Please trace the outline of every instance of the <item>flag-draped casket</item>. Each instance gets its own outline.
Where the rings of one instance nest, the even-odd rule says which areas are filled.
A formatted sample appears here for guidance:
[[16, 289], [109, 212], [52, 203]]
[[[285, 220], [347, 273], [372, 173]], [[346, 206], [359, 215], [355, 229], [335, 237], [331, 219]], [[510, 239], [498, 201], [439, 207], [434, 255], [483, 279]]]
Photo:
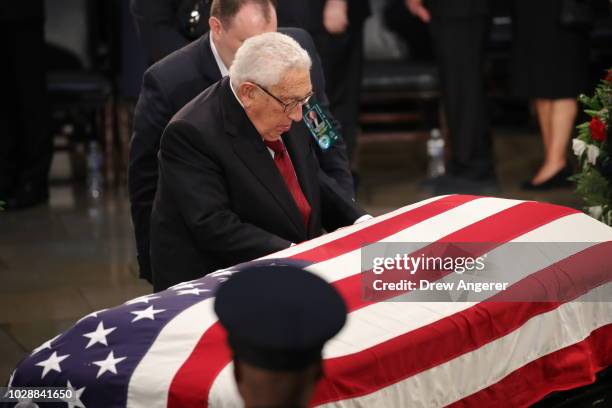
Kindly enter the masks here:
[[[573, 388], [593, 382], [598, 371], [612, 365], [612, 301], [609, 297], [612, 281], [612, 229], [575, 210], [545, 203], [481, 197], [453, 195], [432, 198], [268, 256], [298, 263], [332, 283], [345, 299], [349, 312], [346, 326], [324, 349], [325, 377], [317, 388], [312, 404], [316, 406], [359, 407], [528, 406], [553, 391]], [[66, 332], [44, 343], [18, 365], [11, 379], [12, 386], [73, 386], [78, 399], [55, 406], [84, 407], [223, 407], [240, 405], [232, 375], [231, 354], [225, 343], [225, 334], [213, 311], [214, 291], [228, 276], [240, 270], [239, 265], [158, 293], [131, 300], [120, 306], [85, 316]], [[363, 248], [371, 244], [387, 242], [412, 243], [415, 249], [442, 243], [487, 243], [481, 254], [492, 256], [522, 243], [536, 249], [536, 254], [495, 265], [509, 279], [508, 293], [526, 282], [543, 282], [550, 271], [560, 272], [573, 287], [561, 298], [535, 302], [495, 297], [449, 301], [410, 300], [405, 292], [401, 301], [376, 301], [365, 295]]]

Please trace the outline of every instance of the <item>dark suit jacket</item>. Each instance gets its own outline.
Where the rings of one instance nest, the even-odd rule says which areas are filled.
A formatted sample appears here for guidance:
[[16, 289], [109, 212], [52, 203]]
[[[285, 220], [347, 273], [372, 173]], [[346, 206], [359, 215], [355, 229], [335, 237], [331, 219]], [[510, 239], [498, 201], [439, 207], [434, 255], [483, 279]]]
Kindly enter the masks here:
[[[194, 97], [221, 78], [221, 74], [214, 58], [210, 45], [209, 35], [206, 34], [199, 39], [172, 54], [150, 67], [145, 73], [142, 90], [134, 113], [134, 131], [131, 142], [128, 175], [128, 184], [131, 206], [132, 218], [135, 230], [141, 277], [150, 280], [149, 253], [149, 224], [152, 205], [156, 190], [158, 177], [157, 154], [162, 133], [172, 116]], [[337, 181], [344, 190], [353, 192], [352, 177], [350, 173], [344, 141], [333, 146], [327, 151], [317, 150], [317, 155], [323, 170]], [[289, 35], [298, 41], [309, 53], [313, 61], [311, 78], [317, 101], [331, 118], [329, 105], [325, 92], [325, 83], [320, 63], [310, 36], [302, 29], [282, 28], [278, 31]], [[309, 131], [303, 123], [293, 125], [301, 132], [305, 134]]]
[[489, 11], [489, 0], [425, 0], [424, 5], [430, 12], [433, 18], [455, 18], [472, 17], [482, 15], [486, 15]]
[[131, 0], [130, 5], [131, 11], [136, 23], [141, 40], [143, 43], [149, 63], [157, 61], [174, 51], [186, 45], [190, 41], [178, 30], [178, 22], [176, 14], [180, 1], [178, 0], [157, 1], [145, 0]]
[[[306, 1], [288, 0], [277, 0], [277, 13], [279, 24], [285, 26], [292, 26], [304, 28], [309, 32], [314, 34], [324, 31], [323, 20], [323, 12], [326, 0], [310, 0]], [[353, 26], [361, 26], [366, 18], [371, 14], [369, 0], [348, 0], [348, 16], [349, 24]]]
[[228, 78], [224, 78], [196, 97], [173, 117], [162, 137], [159, 154], [159, 183], [151, 219], [151, 255], [154, 289], [158, 291], [180, 282], [197, 278], [215, 270], [260, 257], [288, 247], [293, 243], [301, 242], [321, 235], [323, 227], [330, 230], [351, 224], [366, 212], [355, 205], [353, 200], [338, 191], [337, 184], [321, 171], [314, 152], [314, 140], [293, 127], [283, 138], [302, 189], [312, 209], [309, 225], [305, 227], [298, 209], [265, 144], [231, 90]]
[[130, 0], [130, 8], [135, 20], [138, 31], [145, 50], [148, 61], [151, 64], [160, 60], [174, 51], [186, 45], [193, 40], [192, 34], [188, 33], [190, 14], [197, 5], [200, 15], [199, 22], [193, 26], [197, 33], [205, 33], [208, 29], [208, 21], [210, 5], [210, 0]]

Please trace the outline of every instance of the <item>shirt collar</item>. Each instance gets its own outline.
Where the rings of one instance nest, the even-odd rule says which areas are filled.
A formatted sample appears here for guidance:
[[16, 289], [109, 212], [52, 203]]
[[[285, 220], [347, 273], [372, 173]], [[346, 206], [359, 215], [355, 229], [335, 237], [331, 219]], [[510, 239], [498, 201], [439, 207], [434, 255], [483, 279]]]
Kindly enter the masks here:
[[[212, 52], [222, 77], [225, 77], [229, 75], [229, 71], [220, 57], [216, 48], [214, 42], [212, 38], [212, 32], [209, 36], [210, 44]], [[244, 106], [237, 94], [232, 84], [230, 78], [230, 88], [236, 99], [240, 105], [244, 108]]]
[[225, 77], [229, 75], [229, 70], [221, 58], [217, 50], [214, 42], [212, 32], [209, 36], [211, 49], [216, 62], [219, 69], [222, 77]]
[[230, 77], [229, 86], [230, 84], [230, 88], [234, 96], [242, 108], [244, 109], [244, 106], [242, 102], [238, 96], [234, 88]]

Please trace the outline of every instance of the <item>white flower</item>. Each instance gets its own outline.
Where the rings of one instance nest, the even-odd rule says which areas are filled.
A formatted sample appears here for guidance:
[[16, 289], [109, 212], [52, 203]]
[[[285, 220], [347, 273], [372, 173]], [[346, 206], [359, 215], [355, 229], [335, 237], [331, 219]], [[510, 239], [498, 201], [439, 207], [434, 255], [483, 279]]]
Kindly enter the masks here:
[[590, 206], [592, 207], [588, 207], [588, 211], [591, 216], [596, 219], [599, 219], [601, 216], [603, 212], [603, 210], [602, 206]]
[[597, 158], [600, 154], [600, 150], [597, 146], [590, 144], [587, 147], [587, 160], [590, 164], [595, 165], [596, 163]]
[[583, 141], [579, 139], [575, 138], [574, 138], [572, 142], [572, 146], [574, 154], [578, 157], [581, 157], [585, 150], [586, 150], [587, 144]]

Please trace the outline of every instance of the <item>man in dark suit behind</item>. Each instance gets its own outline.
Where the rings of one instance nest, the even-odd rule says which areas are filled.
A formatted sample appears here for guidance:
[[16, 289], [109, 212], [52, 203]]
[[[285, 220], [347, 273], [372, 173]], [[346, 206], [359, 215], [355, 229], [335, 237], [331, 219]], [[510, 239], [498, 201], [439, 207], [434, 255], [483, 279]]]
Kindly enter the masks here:
[[[275, 11], [272, 0], [214, 0], [212, 6], [212, 15], [209, 21], [211, 31], [187, 46], [171, 54], [149, 68], [145, 74], [141, 94], [134, 114], [134, 131], [130, 147], [128, 182], [133, 223], [136, 237], [140, 276], [151, 281], [149, 253], [149, 232], [150, 216], [158, 178], [157, 154], [162, 133], [172, 116], [194, 97], [227, 74], [235, 53], [244, 39], [263, 32], [277, 30]], [[315, 150], [321, 166], [352, 198], [353, 186], [344, 141], [340, 141], [327, 150]], [[291, 36], [307, 50], [313, 62], [311, 76], [316, 100], [330, 117], [328, 100], [325, 94], [325, 82], [320, 63], [310, 36], [301, 29], [281, 28], [279, 31]], [[306, 126], [301, 123], [296, 125], [296, 131], [308, 133]]]
[[405, 0], [406, 5], [412, 13], [430, 25], [434, 50], [439, 68], [442, 85], [442, 97], [449, 134], [451, 158], [450, 159], [449, 174], [438, 179], [433, 187], [436, 194], [454, 193], [491, 194], [497, 190], [497, 185], [494, 167], [493, 144], [489, 126], [485, 88], [484, 68], [486, 45], [489, 29], [489, 5], [487, 0]]
[[154, 203], [151, 221], [151, 255], [154, 289], [158, 291], [180, 282], [197, 278], [212, 271], [266, 255], [320, 235], [323, 228], [331, 230], [354, 223], [367, 214], [353, 203], [319, 167], [314, 152], [314, 140], [291, 124], [302, 120], [302, 107], [312, 95], [309, 55], [294, 40], [283, 34], [270, 32], [247, 39], [236, 54], [228, 76], [197, 96], [173, 117], [163, 134], [159, 154], [159, 187]]
[[208, 21], [210, 5], [210, 0], [130, 0], [130, 9], [135, 21], [149, 65], [153, 64], [178, 49], [188, 44], [208, 30]]
[[342, 126], [349, 159], [352, 160], [356, 149], [359, 123], [359, 104], [361, 87], [363, 54], [363, 23], [370, 14], [369, 0], [310, 0], [306, 1], [286, 0], [278, 0], [278, 23], [283, 26], [294, 26], [303, 28], [311, 34], [321, 58], [327, 85], [326, 92], [330, 99], [331, 110]]

